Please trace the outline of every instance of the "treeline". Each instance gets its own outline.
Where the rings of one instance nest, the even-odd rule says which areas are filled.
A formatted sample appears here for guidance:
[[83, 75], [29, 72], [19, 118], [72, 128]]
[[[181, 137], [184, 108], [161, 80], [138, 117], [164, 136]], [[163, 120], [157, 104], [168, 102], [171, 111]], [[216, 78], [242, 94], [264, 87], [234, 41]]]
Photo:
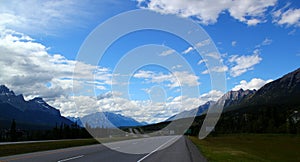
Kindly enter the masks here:
[[[234, 110], [222, 113], [222, 114], [212, 133], [213, 134], [221, 134], [244, 133], [271, 133], [294, 134], [300, 134], [300, 106], [291, 106], [271, 105], [265, 106], [267, 105], [262, 105], [258, 107], [245, 107], [241, 109]], [[200, 116], [195, 118], [193, 125], [191, 126], [189, 130], [186, 134], [191, 135], [198, 136], [199, 131], [205, 117], [206, 116]]]
[[91, 138], [91, 136], [86, 129], [81, 127], [76, 123], [70, 125], [62, 124], [56, 124], [55, 128], [42, 130], [40, 129], [19, 129], [18, 126], [18, 121], [12, 120], [10, 129], [1, 129], [0, 132], [0, 142], [19, 141], [42, 140], [49, 140], [68, 139], [87, 138]]

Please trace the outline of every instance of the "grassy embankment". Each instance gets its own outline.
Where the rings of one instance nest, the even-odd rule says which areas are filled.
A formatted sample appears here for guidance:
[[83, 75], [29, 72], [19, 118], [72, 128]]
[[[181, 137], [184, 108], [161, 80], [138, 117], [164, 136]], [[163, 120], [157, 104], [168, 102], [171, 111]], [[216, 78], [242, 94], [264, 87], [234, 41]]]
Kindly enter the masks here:
[[98, 143], [98, 141], [94, 139], [82, 139], [78, 140], [72, 140], [62, 141], [44, 142], [30, 143], [18, 144], [0, 145], [0, 156], [16, 155], [17, 154], [27, 153], [39, 151], [52, 150], [56, 149], [72, 147], [79, 146], [89, 145]]
[[280, 162], [295, 161], [300, 161], [300, 136], [290, 135], [259, 134], [240, 134], [238, 135], [220, 135], [213, 137], [208, 137], [204, 140], [200, 140], [195, 137], [190, 137], [194, 144], [198, 147], [201, 152], [208, 160], [213, 162], [234, 161], [241, 161], [245, 162], [250, 161], [274, 162], [276, 161]]

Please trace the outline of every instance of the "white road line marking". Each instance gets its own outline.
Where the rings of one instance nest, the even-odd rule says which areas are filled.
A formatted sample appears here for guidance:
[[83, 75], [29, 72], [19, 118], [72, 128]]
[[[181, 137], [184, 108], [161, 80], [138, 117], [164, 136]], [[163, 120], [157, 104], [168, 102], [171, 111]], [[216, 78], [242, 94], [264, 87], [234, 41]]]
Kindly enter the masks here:
[[176, 138], [178, 138], [178, 136], [176, 136], [174, 137], [161, 145], [151, 152], [136, 162], [141, 162], [142, 161], [152, 154], [157, 151], [165, 145], [171, 141]]
[[76, 159], [83, 157], [85, 155], [79, 155], [81, 156], [72, 157], [70, 158], [57, 161], [58, 162], [63, 162]]

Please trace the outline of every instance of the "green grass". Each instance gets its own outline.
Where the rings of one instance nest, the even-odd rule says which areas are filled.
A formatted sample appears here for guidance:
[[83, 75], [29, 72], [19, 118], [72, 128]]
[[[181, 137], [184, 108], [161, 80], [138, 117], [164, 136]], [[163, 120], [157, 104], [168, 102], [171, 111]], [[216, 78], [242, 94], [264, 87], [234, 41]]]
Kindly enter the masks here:
[[79, 146], [89, 145], [98, 143], [98, 141], [94, 139], [82, 139], [78, 140], [71, 140], [63, 141], [43, 142], [32, 143], [22, 144], [16, 144], [4, 145], [0, 145], [0, 157], [3, 156], [13, 155], [32, 152], [50, 150], [64, 148]]
[[261, 134], [260, 134], [241, 134], [237, 135], [221, 135], [214, 137], [208, 137], [204, 140], [200, 140], [195, 137], [189, 137], [196, 145], [204, 156], [210, 161], [214, 162], [235, 161], [241, 161], [245, 162], [250, 161], [273, 162], [277, 162], [300, 161], [300, 136], [288, 135]]

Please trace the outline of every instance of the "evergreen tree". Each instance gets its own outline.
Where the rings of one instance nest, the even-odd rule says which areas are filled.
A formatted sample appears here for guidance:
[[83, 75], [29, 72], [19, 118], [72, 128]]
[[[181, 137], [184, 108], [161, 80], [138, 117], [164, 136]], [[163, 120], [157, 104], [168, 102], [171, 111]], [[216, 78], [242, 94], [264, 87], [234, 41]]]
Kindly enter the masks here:
[[17, 136], [16, 125], [15, 119], [13, 119], [11, 124], [10, 133], [11, 139], [12, 141], [16, 141], [17, 140]]

